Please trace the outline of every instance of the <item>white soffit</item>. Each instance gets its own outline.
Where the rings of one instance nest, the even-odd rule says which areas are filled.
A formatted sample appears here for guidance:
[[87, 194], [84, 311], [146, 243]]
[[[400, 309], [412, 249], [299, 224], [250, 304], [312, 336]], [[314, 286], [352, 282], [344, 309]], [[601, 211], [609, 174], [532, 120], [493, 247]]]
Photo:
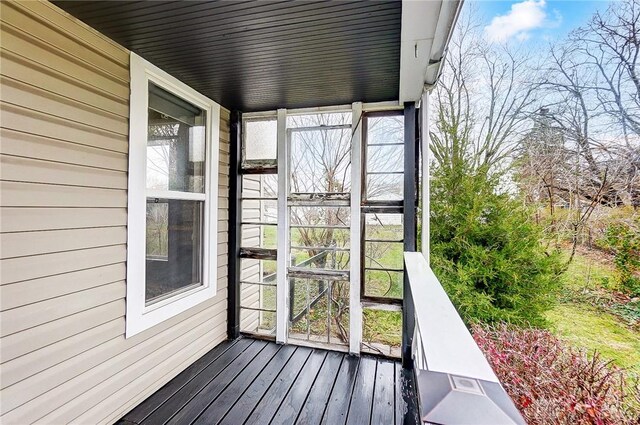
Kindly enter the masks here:
[[435, 84], [439, 74], [440, 62], [443, 56], [463, 0], [404, 0], [402, 7], [400, 74], [399, 102], [419, 101], [425, 84]]

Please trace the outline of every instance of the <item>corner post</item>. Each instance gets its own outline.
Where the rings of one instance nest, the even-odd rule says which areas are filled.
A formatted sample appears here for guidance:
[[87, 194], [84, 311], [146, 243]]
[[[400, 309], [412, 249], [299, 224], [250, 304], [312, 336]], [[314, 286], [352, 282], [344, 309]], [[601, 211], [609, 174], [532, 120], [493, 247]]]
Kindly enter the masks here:
[[276, 319], [276, 342], [282, 344], [287, 343], [287, 331], [289, 304], [289, 283], [287, 275], [289, 264], [289, 217], [287, 199], [289, 192], [289, 143], [287, 139], [286, 109], [277, 109], [277, 150], [278, 172], [278, 187], [277, 210], [278, 214], [277, 235], [277, 254]]
[[[417, 248], [417, 222], [416, 217], [418, 164], [417, 133], [417, 119], [415, 102], [405, 102], [404, 107], [404, 203], [403, 207], [404, 219], [404, 252], [415, 252]], [[414, 306], [407, 273], [405, 266], [403, 285], [403, 325], [401, 354], [403, 367], [412, 369], [412, 346], [415, 323]]]
[[[352, 103], [352, 135], [351, 158], [351, 235], [359, 235], [361, 230], [362, 174], [362, 102]], [[361, 283], [361, 274], [360, 237], [352, 237], [350, 241], [350, 281], [355, 283], [350, 285], [350, 331], [349, 352], [356, 355], [360, 353], [362, 334]]]
[[422, 96], [421, 105], [420, 137], [422, 157], [422, 180], [421, 195], [422, 193], [421, 208], [422, 213], [421, 220], [421, 251], [430, 267], [430, 132], [430, 95], [429, 91], [425, 91]]
[[240, 286], [239, 282], [240, 274], [240, 255], [241, 235], [240, 231], [241, 213], [241, 191], [242, 177], [240, 173], [241, 164], [242, 134], [242, 113], [238, 111], [232, 111], [230, 117], [230, 162], [229, 185], [229, 230], [228, 269], [228, 306], [227, 310], [228, 316], [227, 320], [228, 324], [227, 334], [229, 339], [235, 339], [239, 337], [240, 331]]

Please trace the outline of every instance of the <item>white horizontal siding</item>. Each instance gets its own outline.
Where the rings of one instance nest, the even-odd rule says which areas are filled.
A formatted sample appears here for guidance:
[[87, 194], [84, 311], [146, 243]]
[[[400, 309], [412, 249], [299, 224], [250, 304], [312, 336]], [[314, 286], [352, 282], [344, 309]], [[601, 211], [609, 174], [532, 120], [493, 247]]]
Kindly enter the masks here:
[[3, 424], [50, 423], [112, 423], [225, 338], [226, 330], [229, 152], [229, 111], [221, 110], [219, 177], [218, 294], [213, 298], [134, 337], [125, 340], [127, 162], [128, 142], [129, 52], [47, 2], [0, 3], [1, 36], [1, 89], [0, 208], [0, 294], [0, 376], [0, 420]]

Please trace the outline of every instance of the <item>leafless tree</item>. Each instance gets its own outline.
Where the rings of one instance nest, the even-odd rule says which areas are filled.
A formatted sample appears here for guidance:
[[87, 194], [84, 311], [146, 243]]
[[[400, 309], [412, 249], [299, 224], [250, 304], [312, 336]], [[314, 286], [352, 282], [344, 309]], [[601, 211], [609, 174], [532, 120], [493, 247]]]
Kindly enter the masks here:
[[548, 58], [540, 73], [542, 77], [534, 83], [540, 109], [532, 115], [533, 127], [523, 139], [518, 165], [520, 184], [526, 186], [525, 192], [537, 194], [547, 203], [553, 231], [563, 230], [555, 221], [555, 206], [559, 204], [569, 209], [569, 213], [564, 215], [564, 229], [570, 234], [574, 253], [580, 235], [587, 226], [591, 216], [597, 208], [621, 206], [628, 203], [638, 207], [640, 192], [638, 181], [640, 142], [640, 104], [637, 68], [640, 43], [638, 36], [640, 13], [638, 0], [625, 0], [612, 3], [606, 13], [596, 13], [585, 27], [574, 30], [563, 43], [550, 46]]
[[566, 43], [550, 48], [549, 64], [544, 70], [545, 79], [541, 80], [538, 86], [540, 97], [548, 100], [543, 106], [548, 110], [557, 127], [562, 129], [575, 158], [580, 176], [559, 184], [555, 189], [565, 193], [573, 192], [590, 202], [594, 201], [604, 205], [617, 206], [630, 202], [637, 204], [637, 159], [640, 140], [640, 87], [636, 70], [640, 48], [639, 30], [640, 8], [637, 0], [626, 0], [613, 3], [605, 14], [596, 13], [586, 27], [577, 29], [571, 33]]
[[435, 129], [431, 136], [432, 144], [431, 148], [438, 167], [449, 169], [465, 167], [477, 170], [482, 168], [491, 169], [501, 168], [505, 165], [516, 147], [517, 136], [523, 134], [527, 125], [526, 111], [535, 103], [531, 81], [533, 77], [529, 64], [530, 58], [528, 54], [517, 50], [510, 46], [486, 43], [470, 12], [459, 21], [449, 47], [441, 80], [435, 90]]

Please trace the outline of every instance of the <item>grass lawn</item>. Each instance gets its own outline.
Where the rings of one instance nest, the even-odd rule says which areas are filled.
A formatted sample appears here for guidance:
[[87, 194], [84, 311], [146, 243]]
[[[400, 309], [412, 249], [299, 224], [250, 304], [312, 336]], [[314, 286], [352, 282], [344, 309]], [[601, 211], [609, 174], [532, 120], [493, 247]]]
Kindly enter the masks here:
[[552, 331], [575, 346], [589, 351], [598, 350], [605, 359], [612, 360], [618, 365], [640, 375], [640, 303], [631, 301], [623, 294], [618, 291], [619, 287], [615, 278], [615, 271], [610, 258], [597, 251], [584, 249], [578, 250], [563, 278], [563, 288], [557, 305], [546, 313]]
[[392, 311], [376, 310], [368, 308], [363, 308], [363, 340], [366, 342], [378, 343], [394, 347], [400, 347], [402, 335], [402, 312], [396, 311]]
[[[580, 291], [597, 289], [616, 290], [619, 286], [614, 278], [615, 269], [612, 260], [594, 250], [588, 250], [584, 248], [578, 248], [572, 262], [569, 266], [563, 277], [564, 288], [565, 292], [575, 293]], [[570, 253], [567, 251], [564, 256], [564, 260], [568, 260]]]
[[547, 313], [547, 317], [552, 324], [552, 331], [575, 346], [591, 351], [598, 350], [604, 358], [613, 360], [616, 364], [640, 374], [640, 333], [631, 329], [614, 315], [588, 305], [583, 305], [572, 303], [562, 303]]

